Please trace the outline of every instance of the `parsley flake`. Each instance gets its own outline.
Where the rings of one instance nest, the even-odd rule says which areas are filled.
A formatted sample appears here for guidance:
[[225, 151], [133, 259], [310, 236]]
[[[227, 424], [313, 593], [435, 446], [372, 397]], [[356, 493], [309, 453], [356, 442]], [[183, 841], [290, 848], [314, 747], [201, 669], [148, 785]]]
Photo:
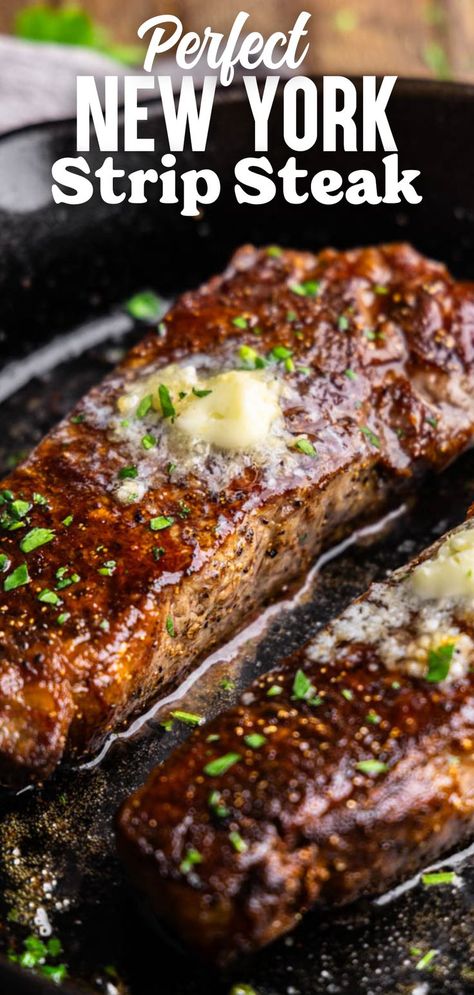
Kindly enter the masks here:
[[203, 769], [205, 774], [210, 777], [216, 777], [224, 774], [241, 759], [241, 754], [230, 752], [209, 762]]
[[5, 592], [11, 591], [30, 582], [31, 578], [29, 577], [27, 565], [26, 563], [22, 563], [5, 578], [3, 586]]
[[170, 516], [156, 516], [150, 520], [150, 529], [154, 532], [163, 530], [169, 527], [174, 524], [174, 518]]
[[455, 649], [455, 643], [447, 643], [429, 651], [428, 658], [428, 671], [426, 675], [426, 680], [433, 683], [437, 683], [446, 679], [449, 673], [450, 667]]
[[356, 765], [356, 769], [365, 774], [370, 775], [375, 775], [387, 771], [388, 767], [387, 764], [375, 759], [360, 760]]
[[55, 534], [54, 530], [36, 527], [30, 530], [22, 539], [20, 543], [20, 547], [23, 552], [28, 553], [43, 545], [47, 544], [55, 538]]
[[176, 415], [176, 411], [172, 402], [169, 390], [164, 384], [160, 384], [158, 391], [159, 397], [163, 418], [174, 418]]

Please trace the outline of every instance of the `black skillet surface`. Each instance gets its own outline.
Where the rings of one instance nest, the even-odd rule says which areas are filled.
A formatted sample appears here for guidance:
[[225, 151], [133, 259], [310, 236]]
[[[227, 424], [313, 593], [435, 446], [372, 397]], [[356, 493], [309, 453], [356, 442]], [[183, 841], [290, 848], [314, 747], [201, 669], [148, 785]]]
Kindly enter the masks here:
[[[390, 120], [400, 150], [401, 168], [420, 168], [421, 205], [322, 208], [311, 202], [290, 208], [279, 195], [269, 207], [237, 208], [232, 193], [232, 164], [252, 150], [251, 122], [239, 89], [222, 94], [216, 104], [207, 154], [186, 155], [189, 166], [210, 166], [220, 173], [223, 188], [220, 200], [197, 222], [183, 219], [175, 208], [90, 205], [77, 209], [51, 205], [49, 167], [56, 157], [74, 153], [74, 128], [70, 123], [27, 129], [0, 141], [0, 345], [5, 361], [17, 361], [0, 373], [1, 409], [0, 463], [4, 469], [29, 448], [117, 358], [117, 351], [140, 334], [118, 308], [132, 291], [151, 286], [168, 298], [222, 267], [232, 249], [242, 241], [279, 243], [315, 249], [329, 243], [339, 247], [395, 239], [409, 239], [421, 250], [446, 261], [458, 276], [474, 276], [473, 89], [444, 84], [399, 82], [390, 105]], [[418, 884], [382, 903], [367, 902], [336, 913], [311, 913], [294, 934], [223, 977], [200, 970], [188, 955], [169, 946], [142, 918], [123, 880], [113, 847], [112, 818], [118, 803], [187, 731], [162, 727], [166, 706], [131, 737], [117, 739], [101, 762], [91, 769], [63, 770], [44, 790], [0, 798], [0, 948], [21, 951], [24, 937], [50, 928], [62, 942], [69, 971], [68, 990], [128, 995], [226, 995], [236, 983], [251, 985], [259, 995], [305, 995], [339, 993], [438, 995], [474, 991], [474, 859], [468, 855], [458, 862], [458, 886], [428, 889]], [[474, 494], [474, 457], [466, 456], [440, 480], [428, 482], [415, 506], [371, 539], [361, 539], [326, 564], [297, 603], [280, 603], [262, 632], [250, 632], [238, 651], [223, 651], [205, 675], [185, 695], [185, 708], [211, 715], [229, 703], [257, 671], [274, 665], [377, 577], [403, 561], [463, 515]], [[0, 958], [0, 995], [54, 992], [57, 988]], [[373, 169], [380, 155], [322, 154], [317, 150], [297, 157], [302, 168]], [[280, 103], [273, 117], [269, 158], [278, 169], [289, 155], [282, 145]], [[165, 152], [159, 104], [151, 106], [149, 128]], [[126, 170], [152, 165], [153, 156], [122, 155]]]

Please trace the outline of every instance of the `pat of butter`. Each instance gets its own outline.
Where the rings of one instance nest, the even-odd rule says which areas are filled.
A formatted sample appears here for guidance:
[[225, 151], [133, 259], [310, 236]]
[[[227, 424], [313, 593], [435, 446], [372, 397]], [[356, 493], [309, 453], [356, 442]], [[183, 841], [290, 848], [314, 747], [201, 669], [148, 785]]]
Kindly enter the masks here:
[[450, 536], [440, 547], [435, 557], [420, 564], [414, 571], [412, 575], [412, 584], [416, 594], [420, 597], [426, 599], [432, 598], [441, 599], [460, 599], [474, 596], [474, 528], [467, 528], [459, 531]]
[[210, 377], [199, 384], [199, 389], [210, 392], [200, 397], [193, 394], [187, 398], [176, 421], [176, 428], [195, 441], [204, 441], [222, 449], [235, 450], [250, 450], [260, 446], [267, 440], [273, 423], [282, 416], [278, 398], [280, 387], [277, 381], [270, 380], [260, 371], [233, 370]]

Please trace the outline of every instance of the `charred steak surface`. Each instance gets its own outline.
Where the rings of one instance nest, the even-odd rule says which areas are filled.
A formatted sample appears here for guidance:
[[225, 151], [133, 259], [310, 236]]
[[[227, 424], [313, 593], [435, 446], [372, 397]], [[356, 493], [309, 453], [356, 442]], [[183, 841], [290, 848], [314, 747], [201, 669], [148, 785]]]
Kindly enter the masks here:
[[474, 523], [472, 519], [384, 583], [376, 584], [280, 669], [264, 675], [243, 695], [240, 703], [200, 729], [152, 773], [146, 785], [125, 802], [118, 817], [118, 846], [131, 875], [156, 915], [204, 958], [224, 963], [240, 953], [256, 951], [293, 927], [309, 907], [348, 903], [362, 895], [381, 892], [474, 833], [474, 580], [467, 600], [420, 599], [412, 583], [419, 561], [436, 555], [443, 542], [452, 543], [467, 534], [474, 552]]
[[[24, 464], [3, 481], [0, 496], [0, 783], [17, 785], [49, 776], [63, 755], [78, 756], [97, 747], [108, 732], [141, 708], [290, 580], [303, 572], [324, 544], [343, 533], [356, 518], [377, 512], [429, 468], [442, 468], [471, 442], [474, 425], [474, 285], [455, 282], [442, 265], [428, 261], [406, 244], [341, 252], [306, 253], [244, 247], [236, 253], [225, 273], [178, 300], [156, 332], [150, 332], [113, 373], [40, 443]], [[163, 367], [191, 365], [208, 375], [244, 367], [260, 369], [280, 386], [281, 432], [271, 451], [221, 451], [203, 444], [174, 450], [173, 416], [150, 406], [145, 396], [125, 418], [120, 405]]]

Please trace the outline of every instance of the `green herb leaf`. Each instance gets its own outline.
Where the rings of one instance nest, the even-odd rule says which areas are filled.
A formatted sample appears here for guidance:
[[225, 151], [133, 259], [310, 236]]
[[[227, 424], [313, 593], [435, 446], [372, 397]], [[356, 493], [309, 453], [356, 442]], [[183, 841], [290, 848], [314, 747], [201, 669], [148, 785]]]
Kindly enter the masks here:
[[73, 515], [68, 515], [64, 520], [63, 518], [62, 524], [67, 527], [68, 527], [72, 524], [73, 520]]
[[31, 578], [29, 577], [27, 565], [28, 564], [24, 563], [19, 565], [16, 569], [5, 578], [3, 586], [5, 592], [13, 590], [30, 582]]
[[155, 546], [152, 551], [154, 559], [157, 561], [165, 554], [165, 550], [163, 547], [159, 547]]
[[219, 818], [226, 818], [229, 816], [230, 812], [223, 802], [219, 791], [215, 790], [209, 794], [208, 801], [208, 805], [212, 812]]
[[4, 553], [0, 553], [0, 573], [5, 572], [9, 567], [11, 562], [8, 556]]
[[272, 348], [269, 354], [269, 357], [277, 361], [282, 360], [286, 360], [292, 356], [292, 350], [282, 345], [279, 345]]
[[455, 649], [455, 643], [447, 643], [429, 651], [428, 658], [428, 671], [426, 675], [426, 680], [435, 683], [445, 680], [449, 673], [450, 667]]
[[174, 621], [171, 615], [168, 615], [166, 619], [166, 628], [168, 635], [172, 638], [174, 638], [176, 634], [175, 632]]
[[352, 369], [348, 368], [344, 371], [344, 374], [349, 380], [354, 381], [357, 379], [357, 373], [355, 373]]
[[181, 873], [186, 874], [190, 872], [194, 866], [201, 863], [203, 858], [200, 852], [196, 849], [192, 847], [189, 847], [186, 852], [186, 855], [182, 861], [180, 865], [180, 869]]
[[150, 529], [154, 532], [163, 530], [169, 527], [174, 524], [174, 518], [170, 516], [157, 516], [150, 520]]
[[319, 281], [309, 280], [304, 282], [291, 284], [289, 288], [291, 292], [302, 297], [313, 297], [317, 296], [320, 290], [320, 285]]
[[104, 563], [101, 568], [98, 569], [98, 574], [106, 576], [112, 576], [116, 569], [117, 565], [116, 560], [109, 560]]
[[70, 612], [63, 612], [57, 617], [56, 622], [58, 626], [63, 626], [65, 623], [70, 617]]
[[129, 314], [135, 319], [152, 322], [158, 320], [163, 309], [161, 302], [157, 295], [151, 291], [145, 291], [135, 295], [127, 301], [125, 307]]
[[38, 593], [38, 600], [43, 603], [51, 605], [58, 606], [62, 603], [61, 598], [53, 591], [49, 589], [45, 589]]
[[164, 384], [160, 384], [158, 391], [163, 418], [173, 418], [176, 416], [176, 412], [172, 402], [168, 388]]
[[387, 771], [388, 767], [387, 764], [375, 759], [360, 760], [356, 765], [356, 769], [367, 775], [375, 775]]
[[142, 419], [147, 415], [151, 408], [153, 399], [151, 394], [150, 394], [143, 397], [140, 401], [138, 405], [136, 410], [136, 414], [137, 418]]
[[283, 688], [279, 685], [273, 685], [268, 689], [267, 694], [267, 696], [270, 697], [278, 696], [283, 693]]
[[317, 456], [317, 452], [313, 444], [308, 439], [302, 438], [296, 440], [294, 444], [294, 448], [306, 455], [316, 458]]
[[141, 443], [144, 450], [147, 451], [155, 447], [157, 443], [156, 437], [151, 434], [147, 433], [142, 438]]
[[434, 949], [431, 949], [423, 956], [415, 966], [415, 969], [420, 971], [424, 970], [429, 967], [434, 959], [438, 954], [438, 950]]
[[278, 245], [272, 245], [266, 248], [266, 255], [272, 258], [277, 258], [282, 255], [283, 251]]
[[341, 691], [342, 696], [348, 701], [354, 700], [353, 699], [353, 693], [351, 689], [345, 688]]
[[241, 836], [237, 831], [231, 831], [229, 834], [229, 840], [234, 850], [239, 853], [243, 853], [247, 851], [248, 847], [246, 843]]
[[428, 872], [421, 875], [422, 884], [428, 887], [442, 885], [450, 885], [454, 883], [456, 876], [454, 871], [440, 871], [436, 872]]
[[378, 295], [387, 295], [389, 292], [388, 288], [384, 285], [379, 284], [375, 284], [373, 288], [374, 293]]
[[48, 503], [46, 498], [41, 494], [37, 492], [33, 492], [33, 503], [42, 506], [47, 506]]
[[24, 553], [28, 553], [52, 541], [55, 537], [55, 531], [50, 529], [37, 527], [30, 530], [22, 539], [20, 543], [20, 548]]
[[239, 358], [242, 362], [244, 369], [261, 369], [267, 366], [267, 360], [260, 356], [255, 349], [246, 345], [241, 345], [238, 351]]
[[192, 726], [198, 726], [203, 724], [205, 720], [203, 716], [199, 715], [198, 714], [180, 710], [176, 710], [171, 713], [172, 718], [185, 724]]
[[236, 327], [242, 330], [248, 328], [248, 323], [247, 319], [243, 316], [237, 316], [232, 319], [232, 324]]
[[258, 749], [266, 743], [266, 738], [264, 735], [257, 733], [252, 733], [244, 736], [244, 741], [246, 745], [253, 749]]
[[346, 315], [340, 315], [338, 319], [338, 329], [341, 331], [346, 331], [349, 327], [349, 321]]
[[379, 438], [369, 427], [364, 425], [359, 427], [361, 432], [375, 448], [380, 449], [381, 444]]
[[192, 391], [192, 392], [195, 396], [199, 398], [203, 398], [211, 394], [213, 390], [199, 389], [193, 386]]
[[292, 690], [292, 698], [295, 700], [301, 700], [306, 701], [310, 704], [321, 704], [321, 699], [317, 694], [316, 690], [308, 677], [304, 671], [298, 668], [295, 675]]
[[371, 709], [366, 716], [366, 722], [367, 722], [371, 724], [379, 724], [381, 721], [381, 717], [375, 711]]
[[241, 759], [241, 754], [230, 752], [209, 762], [204, 768], [204, 773], [210, 777], [216, 777], [224, 774]]

